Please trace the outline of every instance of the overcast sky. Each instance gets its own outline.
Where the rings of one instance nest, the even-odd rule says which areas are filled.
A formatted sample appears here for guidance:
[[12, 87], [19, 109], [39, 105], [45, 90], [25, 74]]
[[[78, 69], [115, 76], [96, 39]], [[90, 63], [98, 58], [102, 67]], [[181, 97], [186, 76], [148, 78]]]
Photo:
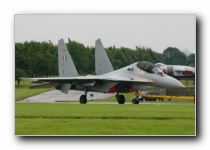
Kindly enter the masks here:
[[86, 46], [94, 46], [97, 39], [100, 38], [105, 48], [114, 45], [119, 48], [120, 47], [126, 47], [130, 48], [135, 49], [136, 46], [149, 47], [154, 51], [162, 53], [164, 49], [170, 46], [175, 47], [181, 50], [185, 50], [186, 48], [189, 52], [196, 53], [196, 15], [15, 15], [15, 42], [21, 42], [34, 40], [35, 41], [46, 41], [51, 40], [55, 45], [59, 39], [63, 38], [67, 43], [68, 37], [72, 40], [74, 40], [84, 44]]

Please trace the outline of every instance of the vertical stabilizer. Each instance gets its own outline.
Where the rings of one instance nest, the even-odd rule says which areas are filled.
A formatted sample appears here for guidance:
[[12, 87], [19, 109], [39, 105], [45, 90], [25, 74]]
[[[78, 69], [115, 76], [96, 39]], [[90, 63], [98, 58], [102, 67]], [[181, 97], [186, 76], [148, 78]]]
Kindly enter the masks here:
[[59, 77], [67, 77], [78, 76], [78, 73], [73, 62], [68, 50], [65, 44], [63, 39], [60, 39], [58, 42], [58, 63], [59, 73]]
[[100, 39], [98, 39], [97, 41], [96, 39], [95, 46], [95, 69], [96, 75], [104, 74], [109, 72], [114, 71], [114, 70], [110, 61], [104, 48]]

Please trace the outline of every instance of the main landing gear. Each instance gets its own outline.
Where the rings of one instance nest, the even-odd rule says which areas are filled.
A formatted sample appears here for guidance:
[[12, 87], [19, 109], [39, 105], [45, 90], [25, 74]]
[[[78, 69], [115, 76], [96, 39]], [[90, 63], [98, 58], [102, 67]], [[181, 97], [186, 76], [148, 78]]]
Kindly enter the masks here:
[[80, 99], [80, 104], [86, 104], [87, 102], [87, 86], [85, 89], [85, 95], [81, 95], [79, 101]]
[[80, 104], [86, 104], [87, 103], [87, 99], [86, 95], [81, 95], [79, 101], [80, 99]]
[[124, 95], [119, 95], [119, 93], [117, 93], [116, 96], [116, 98], [118, 102], [118, 104], [124, 104], [125, 103], [125, 99]]

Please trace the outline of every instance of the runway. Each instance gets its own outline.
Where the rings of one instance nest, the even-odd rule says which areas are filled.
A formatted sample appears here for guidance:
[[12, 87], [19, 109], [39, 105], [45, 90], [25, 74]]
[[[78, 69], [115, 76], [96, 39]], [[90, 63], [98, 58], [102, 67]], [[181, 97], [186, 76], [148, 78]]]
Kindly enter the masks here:
[[[44, 102], [44, 103], [48, 102], [65, 101], [77, 100], [79, 101], [80, 96], [84, 94], [84, 91], [81, 91], [69, 90], [68, 94], [65, 94], [61, 92], [58, 90], [51, 90], [53, 91], [44, 92], [46, 93], [39, 94], [35, 96], [29, 97], [19, 102]], [[90, 100], [102, 99], [106, 99], [112, 96], [115, 96], [115, 93], [109, 93], [103, 94], [105, 93], [92, 92], [88, 92], [87, 97], [88, 102]], [[91, 95], [93, 96], [90, 96]]]
[[[84, 94], [84, 91], [81, 91], [69, 90], [68, 94], [65, 94], [61, 92], [58, 90], [54, 90], [46, 92], [39, 94], [35, 96], [29, 97], [23, 100], [17, 102], [19, 103], [23, 102], [24, 103], [37, 103], [35, 102], [40, 103], [61, 103], [76, 104], [80, 104], [79, 101], [80, 96]], [[93, 100], [101, 100], [106, 99], [112, 96], [115, 96], [116, 93], [109, 93], [103, 94], [105, 93], [92, 92], [88, 92], [87, 96], [87, 100], [88, 100], [87, 104], [118, 104], [117, 99], [116, 102], [111, 102], [97, 101], [90, 101]], [[185, 104], [179, 103], [173, 103], [169, 102], [165, 103], [157, 102], [142, 102], [142, 101], [138, 104], [143, 105], [158, 105], [156, 106], [163, 105], [194, 105], [194, 103]], [[125, 104], [133, 104], [130, 102], [125, 102]], [[92, 95], [92, 97], [89, 96]]]

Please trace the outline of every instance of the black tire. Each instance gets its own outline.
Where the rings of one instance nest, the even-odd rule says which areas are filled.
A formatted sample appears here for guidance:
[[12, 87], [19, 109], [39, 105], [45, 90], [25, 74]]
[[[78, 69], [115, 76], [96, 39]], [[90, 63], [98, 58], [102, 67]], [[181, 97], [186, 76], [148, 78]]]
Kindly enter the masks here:
[[144, 99], [143, 97], [142, 101], [146, 101], [145, 97]]
[[132, 104], [135, 104], [136, 99], [135, 98], [132, 100]]
[[125, 103], [125, 99], [124, 95], [119, 95], [117, 100], [118, 100], [119, 105], [120, 104], [124, 104]]
[[85, 95], [81, 95], [80, 98], [80, 104], [86, 104], [87, 103], [87, 99]]
[[132, 101], [132, 104], [139, 104], [139, 99], [138, 101], [135, 97]]

